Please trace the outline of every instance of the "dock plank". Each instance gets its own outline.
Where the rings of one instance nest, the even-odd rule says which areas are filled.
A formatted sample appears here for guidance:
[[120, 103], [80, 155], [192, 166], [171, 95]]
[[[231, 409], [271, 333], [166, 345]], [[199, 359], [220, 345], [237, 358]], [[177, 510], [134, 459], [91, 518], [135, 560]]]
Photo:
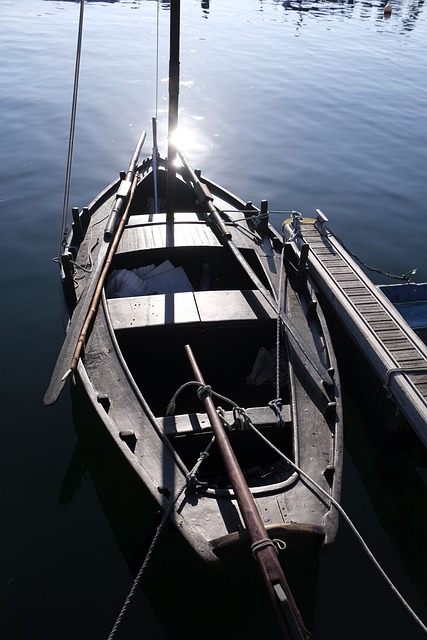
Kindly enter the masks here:
[[331, 231], [313, 221], [308, 220], [301, 223], [301, 235], [293, 241], [300, 247], [303, 241], [308, 243], [310, 248], [308, 261], [309, 269], [321, 291], [328, 300], [357, 345], [364, 353], [380, 379], [393, 395], [397, 404], [423, 442], [427, 445], [427, 347], [408, 325], [386, 297], [369, 279], [350, 254]]

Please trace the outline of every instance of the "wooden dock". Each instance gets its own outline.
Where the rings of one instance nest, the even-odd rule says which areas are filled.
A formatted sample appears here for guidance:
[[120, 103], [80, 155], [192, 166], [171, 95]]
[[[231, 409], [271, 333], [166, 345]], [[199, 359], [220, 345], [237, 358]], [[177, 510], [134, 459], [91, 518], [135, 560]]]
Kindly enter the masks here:
[[308, 268], [319, 289], [357, 346], [361, 350], [391, 397], [423, 443], [427, 446], [427, 345], [417, 336], [390, 301], [371, 281], [326, 225], [327, 219], [319, 212], [318, 219], [302, 218], [296, 225], [287, 220], [284, 225], [284, 237], [292, 243], [302, 257], [305, 253], [302, 247], [307, 243], [309, 248], [306, 260], [302, 258], [301, 268]]

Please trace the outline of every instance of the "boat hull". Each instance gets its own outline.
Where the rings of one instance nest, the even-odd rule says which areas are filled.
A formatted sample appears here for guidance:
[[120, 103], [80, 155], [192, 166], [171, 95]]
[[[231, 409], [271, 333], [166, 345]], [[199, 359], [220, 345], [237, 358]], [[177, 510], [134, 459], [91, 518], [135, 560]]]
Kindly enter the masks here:
[[[139, 167], [140, 179], [132, 201], [129, 216], [109, 269], [109, 275], [75, 375], [113, 444], [158, 513], [170, 510], [170, 521], [202, 562], [220, 570], [239, 557], [247, 557], [250, 547], [243, 515], [212, 437], [212, 429], [197, 394], [184, 347], [190, 345], [208, 384], [218, 395], [229, 439], [263, 519], [269, 537], [282, 539], [286, 557], [299, 548], [316, 554], [334, 541], [339, 517], [329, 498], [340, 499], [342, 455], [342, 413], [338, 372], [324, 316], [308, 279], [299, 276], [283, 251], [282, 240], [257, 209], [206, 179], [202, 183], [219, 214], [226, 233], [206, 211], [186, 170], [177, 173], [175, 189], [176, 204], [172, 218], [155, 211], [153, 168], [150, 158]], [[106, 256], [108, 241], [103, 233], [104, 221], [115, 202], [121, 181], [111, 184], [81, 215], [81, 230], [74, 227], [65, 252], [73, 255], [75, 291], [64, 276], [64, 292], [72, 319], [82, 301], [95, 289], [93, 280]], [[159, 162], [156, 189], [161, 210], [167, 190], [166, 164]], [[191, 475], [202, 450], [210, 453], [197, 474]], [[182, 386], [176, 400], [175, 415], [167, 415], [167, 405]], [[301, 476], [299, 468], [323, 489], [323, 495]], [[135, 291], [134, 275], [143, 273], [143, 289]], [[154, 265], [155, 275], [144, 275]], [[259, 439], [256, 428], [267, 440]]]

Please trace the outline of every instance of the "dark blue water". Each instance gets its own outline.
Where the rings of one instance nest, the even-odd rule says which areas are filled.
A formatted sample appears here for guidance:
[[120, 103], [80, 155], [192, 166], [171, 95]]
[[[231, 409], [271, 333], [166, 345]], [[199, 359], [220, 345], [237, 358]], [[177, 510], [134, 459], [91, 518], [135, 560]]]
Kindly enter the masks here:
[[[417, 281], [427, 280], [425, 205], [427, 201], [427, 143], [425, 62], [427, 58], [427, 20], [423, 1], [394, 0], [391, 18], [384, 19], [382, 2], [304, 2], [297, 6], [271, 0], [239, 2], [182, 0], [181, 82], [180, 113], [185, 151], [191, 162], [212, 179], [254, 203], [268, 197], [272, 210], [298, 209], [308, 216], [320, 207], [342, 240], [369, 265], [399, 274], [418, 267]], [[53, 260], [58, 250], [79, 10], [78, 2], [42, 0], [0, 0], [0, 155], [0, 259], [2, 384], [1, 509], [0, 630], [1, 640], [106, 638], [133, 581], [87, 473], [70, 504], [60, 505], [60, 488], [76, 443], [68, 392], [48, 410], [41, 403], [62, 340], [58, 272]], [[160, 35], [156, 38], [157, 8], [155, 1], [87, 2], [71, 195], [72, 206], [84, 206], [128, 164], [139, 132], [158, 114], [161, 151], [165, 151], [168, 57], [166, 46], [168, 27], [166, 2], [160, 8]], [[347, 407], [349, 425], [342, 502], [394, 581], [422, 618], [427, 621], [425, 582], [416, 573], [418, 542], [405, 536], [408, 529], [425, 527], [427, 502], [418, 485], [414, 493], [405, 469], [378, 467], [375, 450], [353, 431], [357, 421], [351, 406]], [[373, 568], [343, 522], [336, 546], [321, 559], [313, 631], [318, 640], [422, 638], [421, 632]], [[119, 638], [159, 637], [141, 592]], [[209, 637], [209, 621], [199, 634]], [[164, 567], [166, 585], [172, 567]], [[212, 605], [212, 615], [221, 616], [221, 610]], [[179, 636], [185, 635], [185, 611]], [[418, 508], [409, 510], [414, 495]], [[155, 85], [157, 57], [159, 84]], [[408, 521], [417, 515], [421, 524]]]

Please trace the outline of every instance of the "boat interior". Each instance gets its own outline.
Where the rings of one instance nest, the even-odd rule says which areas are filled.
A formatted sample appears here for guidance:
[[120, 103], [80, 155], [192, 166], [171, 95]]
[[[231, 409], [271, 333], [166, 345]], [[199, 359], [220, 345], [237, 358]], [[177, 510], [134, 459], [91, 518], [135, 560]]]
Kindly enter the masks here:
[[[194, 384], [185, 387], [176, 399], [176, 414], [181, 417], [179, 433], [166, 415], [168, 404], [179, 388], [194, 379], [184, 346], [190, 345], [206, 383], [215, 393], [224, 394], [239, 407], [264, 409], [262, 420], [255, 414], [259, 428], [268, 429], [271, 441], [289, 457], [294, 458], [292, 428], [290, 419], [287, 352], [285, 344], [280, 342], [280, 394], [286, 418], [280, 425], [274, 412], [267, 404], [277, 397], [276, 347], [277, 339], [277, 313], [254, 286], [251, 279], [229, 250], [213, 236], [194, 245], [194, 233], [206, 234], [206, 224], [194, 222], [194, 212], [180, 215], [184, 230], [193, 234], [191, 246], [174, 238], [172, 247], [167, 235], [167, 224], [163, 213], [156, 217], [142, 212], [140, 206], [147, 206], [147, 201], [140, 199], [127, 228], [136, 233], [164, 238], [143, 251], [139, 242], [132, 248], [132, 238], [125, 240], [125, 248], [116, 252], [106, 287], [107, 305], [112, 327], [119, 346], [134, 379], [154, 415], [158, 418], [177, 452], [190, 469], [212, 436], [211, 428], [202, 428], [194, 416], [205, 411]], [[239, 460], [252, 486], [265, 486], [288, 479], [293, 471], [277, 455], [252, 432], [235, 429], [229, 435], [238, 454]], [[202, 467], [209, 486], [229, 485], [219, 454], [213, 454]], [[120, 287], [116, 291], [110, 283], [118, 273], [119, 286], [124, 272], [128, 278], [138, 272], [149, 288], [136, 295], [133, 287], [124, 294]], [[242, 249], [241, 253], [261, 281], [268, 287], [268, 281], [254, 249]], [[233, 408], [226, 400], [215, 401], [228, 412]], [[198, 437], [187, 438], [190, 433]]]

